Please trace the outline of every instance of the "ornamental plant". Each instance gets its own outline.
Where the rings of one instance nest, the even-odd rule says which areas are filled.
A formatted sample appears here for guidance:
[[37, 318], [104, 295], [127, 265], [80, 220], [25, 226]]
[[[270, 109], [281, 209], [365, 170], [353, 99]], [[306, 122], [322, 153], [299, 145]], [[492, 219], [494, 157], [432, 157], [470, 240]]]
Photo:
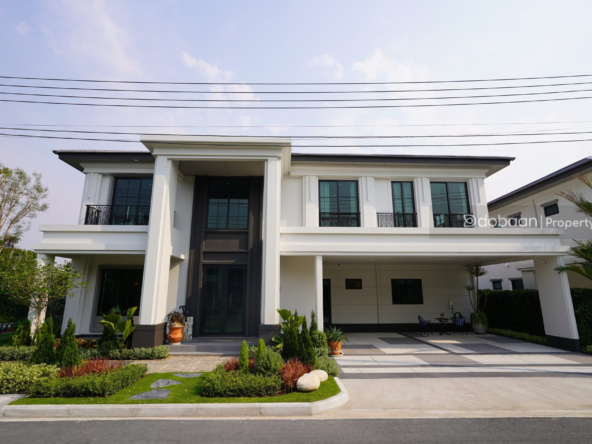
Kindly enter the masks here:
[[257, 349], [255, 354], [255, 358], [257, 363], [262, 362], [265, 357], [267, 353], [267, 349], [265, 343], [263, 339], [259, 339], [259, 341]]
[[31, 322], [27, 319], [25, 319], [19, 323], [12, 337], [12, 345], [17, 347], [26, 346], [31, 346]]
[[302, 326], [302, 330], [299, 337], [300, 341], [300, 360], [305, 364], [307, 364], [313, 367], [316, 365], [317, 357], [315, 349], [311, 338], [309, 329], [307, 323], [306, 317], [304, 317], [303, 325]]
[[304, 321], [304, 316], [298, 316], [297, 310], [293, 315], [290, 310], [284, 309], [277, 309], [278, 312], [283, 321], [280, 325], [282, 331], [284, 335], [281, 350], [282, 357], [286, 360], [295, 357], [301, 356], [301, 342], [299, 336], [299, 331], [300, 327]]
[[48, 364], [52, 365], [56, 363], [56, 358], [54, 345], [55, 341], [55, 337], [53, 333], [53, 322], [52, 318], [48, 318], [40, 327], [35, 344], [35, 350], [31, 357], [31, 362], [34, 364]]
[[239, 372], [245, 374], [249, 373], [249, 353], [248, 346], [245, 340], [242, 343], [240, 352], [239, 357]]
[[299, 378], [303, 375], [313, 370], [311, 366], [304, 364], [297, 358], [292, 358], [286, 361], [280, 372], [281, 379], [282, 383], [282, 388], [284, 392], [289, 393], [293, 391]]
[[78, 349], [77, 342], [75, 336], [76, 325], [73, 323], [71, 317], [68, 321], [67, 327], [64, 332], [60, 340], [56, 353], [57, 363], [63, 369], [68, 369], [80, 365], [82, 361]]

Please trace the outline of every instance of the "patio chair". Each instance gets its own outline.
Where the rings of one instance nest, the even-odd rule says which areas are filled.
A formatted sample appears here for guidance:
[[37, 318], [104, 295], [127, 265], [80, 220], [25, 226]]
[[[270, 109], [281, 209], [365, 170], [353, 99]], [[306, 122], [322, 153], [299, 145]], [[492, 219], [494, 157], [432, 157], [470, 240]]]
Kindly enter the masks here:
[[430, 325], [430, 321], [427, 321], [419, 315], [418, 316], [418, 320], [421, 328], [420, 332], [423, 336], [424, 331], [427, 337], [431, 334], [433, 335], [433, 333], [430, 328], [429, 323]]
[[462, 336], [463, 335], [466, 334], [465, 329], [465, 324], [466, 320], [464, 316], [459, 312], [458, 312], [454, 314], [454, 316], [453, 320], [455, 328], [455, 332], [460, 332]]

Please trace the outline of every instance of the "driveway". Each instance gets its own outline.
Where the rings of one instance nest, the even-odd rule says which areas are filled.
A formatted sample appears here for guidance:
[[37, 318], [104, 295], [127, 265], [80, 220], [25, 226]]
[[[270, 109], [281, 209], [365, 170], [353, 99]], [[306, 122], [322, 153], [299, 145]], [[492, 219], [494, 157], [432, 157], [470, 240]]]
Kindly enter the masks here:
[[341, 379], [350, 394], [351, 401], [343, 409], [324, 415], [331, 417], [368, 418], [422, 417], [568, 416], [592, 416], [592, 356], [570, 352], [494, 335], [435, 335], [426, 337], [411, 333], [359, 333], [348, 335], [351, 341], [343, 347], [344, 355], [335, 359], [341, 369]]

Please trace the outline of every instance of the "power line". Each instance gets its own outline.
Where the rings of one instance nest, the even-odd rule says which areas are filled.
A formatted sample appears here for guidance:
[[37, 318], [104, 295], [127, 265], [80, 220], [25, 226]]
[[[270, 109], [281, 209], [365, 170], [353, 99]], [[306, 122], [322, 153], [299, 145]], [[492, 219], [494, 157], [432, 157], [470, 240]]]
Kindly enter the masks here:
[[[432, 135], [368, 135], [354, 136], [320, 135], [283, 135], [280, 137], [299, 140], [351, 139], [395, 139], [418, 138], [457, 138], [480, 137], [524, 137], [558, 135], [569, 135], [592, 134], [592, 131], [563, 131], [561, 132], [532, 133], [493, 133], [471, 134], [454, 134]], [[69, 130], [8, 127], [0, 127], [0, 130], [61, 133], [90, 134], [139, 136], [169, 136], [192, 137], [208, 137], [217, 138], [232, 137], [251, 138], [270, 137], [262, 135], [230, 135], [208, 134], [157, 133], [135, 133], [129, 132], [107, 131]]]
[[484, 82], [513, 81], [534, 80], [568, 78], [592, 77], [592, 74], [578, 74], [574, 75], [543, 76], [531, 77], [498, 78], [486, 79], [441, 80], [423, 81], [403, 81], [381, 82], [174, 82], [152, 81], [124, 80], [79, 79], [63, 78], [30, 77], [16, 76], [0, 76], [0, 78], [10, 79], [64, 82], [104, 83], [146, 84], [190, 85], [261, 85], [294, 85], [298, 86], [305, 85], [373, 85], [396, 84], [420, 84], [443, 83], [461, 83]]
[[[200, 91], [190, 90], [168, 90], [105, 88], [70, 87], [39, 85], [0, 84], [2, 87], [25, 88], [60, 90], [93, 91], [118, 92], [157, 93], [173, 93], [196, 94], [361, 94], [384, 93], [432, 92], [466, 91], [481, 90], [515, 89], [567, 86], [587, 85], [592, 84], [592, 82], [571, 82], [567, 83], [542, 84], [528, 85], [492, 86], [484, 87], [452, 88], [411, 89], [395, 90], [342, 90], [320, 91], [238, 91], [216, 90], [204, 90]], [[240, 85], [248, 86], [245, 83]]]
[[431, 97], [380, 98], [358, 98], [336, 99], [194, 99], [172, 98], [121, 97], [88, 96], [76, 95], [66, 95], [35, 93], [27, 93], [0, 91], [0, 95], [10, 95], [75, 99], [111, 100], [134, 101], [150, 101], [173, 102], [227, 102], [250, 103], [307, 102], [371, 102], [392, 101], [439, 100], [464, 99], [503, 97], [528, 96], [541, 95], [566, 94], [592, 91], [592, 89], [578, 89], [574, 90], [550, 91], [539, 92], [481, 95], [457, 96]]
[[129, 104], [117, 104], [66, 102], [34, 101], [26, 100], [0, 99], [0, 102], [36, 104], [102, 107], [137, 108], [170, 109], [201, 109], [254, 110], [307, 110], [340, 109], [370, 109], [393, 108], [445, 107], [458, 106], [492, 105], [509, 104], [516, 104], [579, 100], [583, 100], [592, 98], [592, 96], [583, 96], [579, 97], [508, 101], [481, 102], [457, 103], [429, 104], [391, 105], [358, 105], [336, 106], [301, 106], [297, 107], [291, 106], [201, 106], [175, 105], [151, 105]]
[[[443, 147], [447, 148], [462, 147], [492, 146], [513, 145], [521, 145], [559, 143], [586, 142], [592, 142], [592, 139], [574, 139], [570, 140], [554, 140], [536, 141], [514, 142], [475, 143], [463, 144], [401, 144], [361, 145], [291, 145], [292, 148], [392, 148], [406, 148]], [[73, 137], [36, 135], [0, 133], [0, 136], [7, 137], [35, 138], [65, 140], [75, 140], [105, 142], [140, 143], [140, 140], [116, 139], [104, 139]], [[158, 141], [158, 144], [165, 145], [176, 145], [193, 144], [193, 142], [186, 142], [182, 141], [176, 142]], [[223, 144], [216, 144], [216, 146], [229, 146], [231, 147], [244, 146], [244, 144], [238, 143], [231, 144], [225, 143]]]

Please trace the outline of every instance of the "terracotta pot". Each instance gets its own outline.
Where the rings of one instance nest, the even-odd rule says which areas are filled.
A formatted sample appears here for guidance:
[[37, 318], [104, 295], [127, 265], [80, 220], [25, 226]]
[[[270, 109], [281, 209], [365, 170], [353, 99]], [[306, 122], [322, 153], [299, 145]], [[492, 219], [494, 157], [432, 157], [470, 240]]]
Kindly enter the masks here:
[[340, 355], [342, 354], [341, 350], [342, 342], [340, 341], [328, 341], [328, 344], [331, 350], [331, 355]]
[[169, 334], [167, 335], [167, 339], [171, 345], [175, 345], [180, 344], [184, 337], [183, 332], [184, 327], [182, 326], [169, 326]]

